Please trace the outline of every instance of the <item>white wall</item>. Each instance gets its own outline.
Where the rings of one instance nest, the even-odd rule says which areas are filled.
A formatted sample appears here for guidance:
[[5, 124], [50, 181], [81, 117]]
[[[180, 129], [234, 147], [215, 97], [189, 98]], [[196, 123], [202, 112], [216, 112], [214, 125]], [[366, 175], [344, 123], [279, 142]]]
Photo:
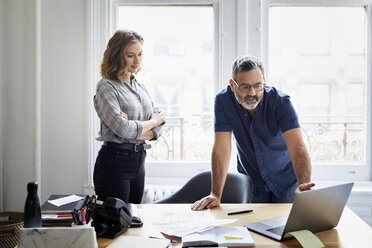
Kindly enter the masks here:
[[34, 103], [33, 87], [35, 75], [35, 52], [34, 48], [35, 44], [35, 25], [34, 5], [33, 1], [1, 1], [2, 15], [2, 25], [3, 29], [1, 46], [2, 50], [1, 62], [2, 74], [1, 80], [2, 82], [1, 94], [2, 102], [2, 154], [3, 176], [2, 178], [4, 195], [3, 200], [4, 210], [17, 210], [21, 208], [20, 201], [24, 203], [26, 187], [26, 182], [33, 180], [33, 146], [34, 114], [33, 101]]
[[85, 94], [84, 90], [86, 82], [85, 77], [85, 9], [83, 0], [69, 0], [65, 1], [53, 0], [42, 0], [41, 13], [41, 169], [42, 199], [53, 193], [83, 193], [84, 171], [85, 115], [84, 109], [85, 105]]
[[[3, 61], [4, 60], [0, 59], [0, 212], [3, 208], [3, 194], [4, 196], [3, 187], [3, 176], [2, 178], [3, 172], [3, 166], [2, 145], [3, 141], [2, 128], [3, 104], [4, 106], [3, 99], [4, 99], [3, 92], [3, 79], [4, 81], [3, 74]], [[5, 32], [4, 25], [4, 21], [5, 15], [4, 17], [3, 5], [1, 1], [0, 3], [0, 34], [4, 34]], [[3, 51], [4, 35], [3, 35], [1, 36], [0, 37], [0, 58], [4, 57], [3, 56]]]
[[[1, 130], [2, 152], [1, 163], [3, 167], [1, 183], [3, 187], [3, 209], [22, 211], [26, 195], [26, 186], [27, 182], [39, 179], [41, 200], [44, 201], [51, 193], [83, 193], [84, 173], [85, 111], [85, 94], [84, 90], [85, 78], [85, 0], [6, 0], [0, 2], [2, 27], [1, 44], [1, 111]], [[41, 101], [40, 114], [40, 120], [36, 119], [38, 109], [37, 100]], [[42, 140], [40, 152], [36, 149], [38, 138]], [[40, 136], [36, 137], [38, 127], [34, 124], [41, 123], [40, 130]], [[36, 99], [38, 89], [41, 93], [40, 99]], [[40, 89], [37, 88], [37, 81], [40, 77]], [[41, 159], [41, 164], [37, 165], [39, 155]], [[39, 38], [37, 31], [39, 27], [41, 31]], [[37, 16], [40, 20], [40, 27], [37, 21]], [[39, 50], [37, 44], [40, 39]], [[40, 70], [37, 69], [40, 62]]]

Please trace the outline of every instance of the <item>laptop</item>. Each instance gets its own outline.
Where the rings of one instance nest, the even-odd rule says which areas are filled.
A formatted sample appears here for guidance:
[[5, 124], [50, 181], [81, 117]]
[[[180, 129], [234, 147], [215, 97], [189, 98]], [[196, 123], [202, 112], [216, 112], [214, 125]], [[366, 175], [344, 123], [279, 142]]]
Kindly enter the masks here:
[[287, 234], [292, 231], [308, 230], [314, 233], [330, 229], [337, 226], [342, 213], [351, 192], [354, 183], [348, 183], [346, 184], [338, 185], [319, 189], [304, 191], [297, 194], [293, 203], [289, 216], [284, 216], [277, 218], [266, 220], [245, 225], [248, 229], [280, 241], [280, 240], [287, 239], [293, 235]]

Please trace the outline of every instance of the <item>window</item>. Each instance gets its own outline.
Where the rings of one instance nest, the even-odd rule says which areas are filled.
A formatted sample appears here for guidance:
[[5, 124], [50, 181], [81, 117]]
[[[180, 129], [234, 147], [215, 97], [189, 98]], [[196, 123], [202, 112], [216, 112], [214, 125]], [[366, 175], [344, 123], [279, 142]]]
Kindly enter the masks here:
[[123, 4], [118, 6], [116, 29], [128, 29], [135, 30], [143, 36], [145, 41], [143, 48], [144, 53], [143, 70], [138, 74], [138, 78], [145, 84], [156, 106], [164, 111], [168, 122], [164, 128], [165, 132], [158, 141], [152, 142], [152, 148], [148, 154], [147, 161], [206, 161], [210, 159], [211, 148], [213, 141], [213, 135], [212, 115], [213, 95], [208, 93], [213, 92], [213, 51], [212, 47], [214, 27], [213, 20], [213, 9], [211, 5], [194, 6], [190, 5], [168, 6], [141, 5], [136, 6]]
[[322, 179], [327, 180], [348, 178], [369, 180], [370, 176], [370, 143], [367, 138], [371, 128], [371, 123], [366, 123], [370, 118], [371, 106], [366, 105], [371, 84], [368, 69], [368, 61], [367, 50], [370, 30], [367, 12], [368, 5], [363, 2], [353, 2], [353, 6], [347, 1], [332, 1], [332, 4], [307, 1], [269, 1], [264, 2], [262, 10], [264, 44], [262, 51], [267, 68], [268, 82], [274, 86], [290, 95], [298, 114], [304, 137], [310, 153], [315, 179]]
[[[104, 1], [87, 1], [87, 18], [88, 22], [87, 35], [88, 39], [87, 50], [87, 78], [89, 83], [87, 96], [95, 94], [95, 86], [100, 79], [99, 68], [105, 48], [109, 39], [118, 28], [124, 28], [136, 30], [144, 37], [144, 59], [143, 69], [138, 75], [139, 79], [145, 84], [156, 106], [163, 109], [167, 117], [166, 134], [157, 141], [152, 143], [153, 148], [148, 152], [147, 160], [146, 179], [146, 184], [160, 184], [169, 182], [169, 177], [176, 178], [183, 180], [202, 170], [210, 169], [210, 155], [214, 136], [212, 123], [213, 103], [215, 94], [221, 89], [226, 86], [231, 73], [230, 68], [231, 62], [236, 55], [230, 48], [235, 44], [235, 38], [223, 43], [224, 36], [235, 37], [233, 23], [228, 22], [228, 26], [223, 25], [222, 17], [228, 19], [233, 15], [237, 4], [218, 0], [185, 0], [181, 1], [163, 0], [104, 0]], [[93, 183], [92, 177], [95, 159], [102, 144], [94, 139], [99, 129], [99, 120], [92, 105], [88, 102], [87, 131], [87, 187], [92, 187]], [[159, 179], [167, 176], [167, 180]], [[223, 58], [222, 54], [226, 47]]]
[[[90, 10], [93, 38], [89, 39], [92, 53], [91, 64], [93, 73], [88, 73], [94, 86], [99, 78], [98, 69], [106, 43], [117, 28], [135, 29], [144, 37], [144, 68], [138, 75], [149, 91], [155, 104], [164, 110], [168, 119], [167, 134], [154, 144], [147, 161], [155, 166], [147, 167], [147, 177], [188, 177], [201, 169], [210, 168], [210, 155], [213, 138], [213, 99], [216, 93], [227, 86], [231, 73], [231, 64], [238, 55], [251, 54], [261, 58], [264, 64], [268, 83], [289, 94], [298, 113], [306, 142], [313, 161], [313, 180], [371, 180], [371, 126], [372, 118], [371, 82], [372, 12], [372, 0], [228, 0], [108, 0], [104, 1], [88, 1], [88, 7], [94, 5]], [[88, 156], [88, 176], [92, 173], [91, 165], [99, 148], [98, 142], [90, 141], [93, 153]], [[236, 156], [232, 153], [230, 169], [236, 167]], [[93, 120], [92, 138], [96, 132], [97, 120]], [[93, 108], [89, 118], [97, 117]], [[185, 173], [184, 168], [194, 168]]]

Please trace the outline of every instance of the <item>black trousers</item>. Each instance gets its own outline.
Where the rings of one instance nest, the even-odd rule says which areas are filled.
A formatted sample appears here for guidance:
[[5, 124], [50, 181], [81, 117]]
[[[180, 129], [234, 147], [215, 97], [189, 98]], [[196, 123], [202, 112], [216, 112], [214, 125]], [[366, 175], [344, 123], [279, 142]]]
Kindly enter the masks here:
[[93, 177], [95, 192], [98, 197], [98, 199], [103, 201], [110, 196], [118, 198], [127, 203], [133, 203], [137, 204], [141, 203], [142, 197], [144, 192], [145, 176], [145, 163], [146, 151], [136, 152], [134, 150], [109, 147], [103, 145], [100, 150], [97, 157], [94, 169], [94, 173]]

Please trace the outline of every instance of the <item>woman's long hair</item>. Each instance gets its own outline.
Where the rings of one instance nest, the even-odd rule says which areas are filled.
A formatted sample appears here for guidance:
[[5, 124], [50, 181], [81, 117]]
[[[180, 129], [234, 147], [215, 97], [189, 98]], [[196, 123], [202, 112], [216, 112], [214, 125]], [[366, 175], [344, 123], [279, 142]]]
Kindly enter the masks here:
[[126, 65], [125, 61], [124, 56], [126, 49], [129, 44], [139, 42], [143, 44], [144, 40], [139, 34], [133, 31], [129, 30], [118, 30], [110, 39], [106, 48], [101, 65], [101, 76], [114, 80], [124, 81], [125, 76], [128, 72], [126, 70]]

